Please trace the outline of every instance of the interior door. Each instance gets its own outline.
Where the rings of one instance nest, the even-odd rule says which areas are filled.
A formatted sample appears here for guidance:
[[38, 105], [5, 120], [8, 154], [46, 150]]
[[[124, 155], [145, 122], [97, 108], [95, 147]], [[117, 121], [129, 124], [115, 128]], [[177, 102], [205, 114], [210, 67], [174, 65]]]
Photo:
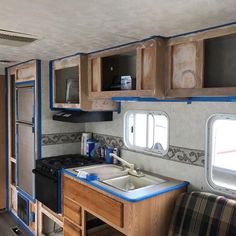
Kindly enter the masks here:
[[34, 98], [34, 84], [30, 84], [26, 86], [24, 85], [17, 85], [16, 90], [16, 126], [17, 160], [17, 187], [21, 189], [21, 190], [34, 198], [34, 176], [31, 169], [34, 169], [35, 163], [35, 133], [34, 126], [35, 128], [34, 119], [34, 113], [35, 115], [34, 109], [35, 105]]

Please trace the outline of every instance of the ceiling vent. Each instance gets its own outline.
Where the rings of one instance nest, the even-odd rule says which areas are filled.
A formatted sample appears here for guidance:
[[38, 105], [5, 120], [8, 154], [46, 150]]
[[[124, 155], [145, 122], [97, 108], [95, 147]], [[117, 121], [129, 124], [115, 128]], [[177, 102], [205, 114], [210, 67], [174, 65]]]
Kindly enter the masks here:
[[34, 36], [30, 34], [20, 33], [22, 32], [9, 31], [1, 29], [0, 30], [0, 44], [3, 45], [18, 47], [26, 45], [33, 42], [37, 40], [38, 39]]

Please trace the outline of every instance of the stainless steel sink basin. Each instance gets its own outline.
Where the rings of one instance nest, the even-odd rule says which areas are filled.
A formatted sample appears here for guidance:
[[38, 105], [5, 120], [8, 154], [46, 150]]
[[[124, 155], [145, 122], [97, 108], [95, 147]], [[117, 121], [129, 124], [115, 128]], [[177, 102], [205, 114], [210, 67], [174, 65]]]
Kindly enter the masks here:
[[100, 165], [96, 165], [87, 167], [83, 167], [75, 169], [74, 171], [77, 172], [81, 170], [86, 172], [89, 173], [96, 173], [99, 177], [100, 180], [108, 179], [120, 176], [123, 176], [128, 174], [128, 170], [116, 165], [108, 164], [104, 164]]
[[138, 177], [130, 175], [126, 175], [124, 176], [118, 177], [105, 180], [101, 181], [102, 182], [113, 187], [123, 191], [131, 191], [135, 190], [152, 186], [160, 184], [166, 182], [166, 180], [165, 180], [147, 175], [143, 177]]

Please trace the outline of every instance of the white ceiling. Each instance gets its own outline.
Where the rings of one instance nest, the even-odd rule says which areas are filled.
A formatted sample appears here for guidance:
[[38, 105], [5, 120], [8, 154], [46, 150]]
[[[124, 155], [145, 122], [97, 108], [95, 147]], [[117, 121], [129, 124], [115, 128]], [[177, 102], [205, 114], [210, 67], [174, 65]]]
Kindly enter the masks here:
[[13, 47], [0, 45], [0, 60], [8, 60], [23, 61], [34, 58], [47, 60], [79, 52], [88, 52], [125, 43], [155, 35], [169, 36], [236, 21], [236, 0], [128, 0], [58, 0], [54, 1], [50, 0], [0, 0], [0, 29], [15, 31], [31, 34], [38, 36], [41, 39], [24, 47]]

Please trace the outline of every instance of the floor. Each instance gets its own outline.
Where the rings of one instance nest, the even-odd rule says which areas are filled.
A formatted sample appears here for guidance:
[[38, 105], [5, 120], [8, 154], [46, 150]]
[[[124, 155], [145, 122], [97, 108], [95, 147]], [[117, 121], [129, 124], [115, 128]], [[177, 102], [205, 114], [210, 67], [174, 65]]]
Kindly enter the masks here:
[[[22, 236], [26, 236], [28, 235], [19, 225], [12, 216], [8, 213], [0, 213], [0, 236], [14, 236], [18, 235]], [[20, 229], [21, 233], [22, 234], [16, 234], [12, 231], [11, 227], [18, 227]]]

